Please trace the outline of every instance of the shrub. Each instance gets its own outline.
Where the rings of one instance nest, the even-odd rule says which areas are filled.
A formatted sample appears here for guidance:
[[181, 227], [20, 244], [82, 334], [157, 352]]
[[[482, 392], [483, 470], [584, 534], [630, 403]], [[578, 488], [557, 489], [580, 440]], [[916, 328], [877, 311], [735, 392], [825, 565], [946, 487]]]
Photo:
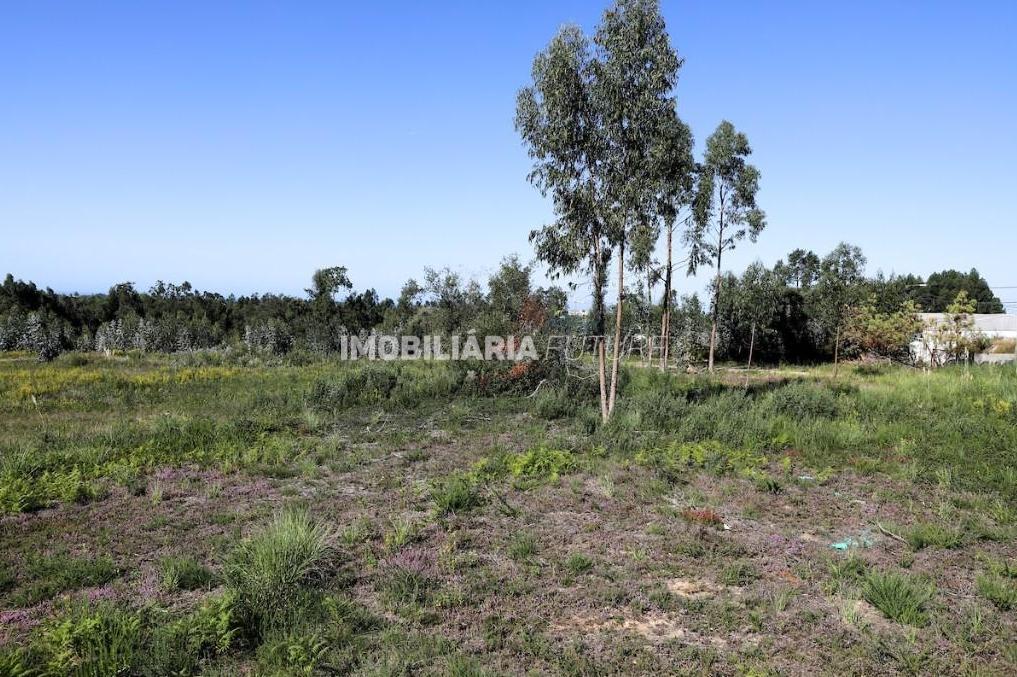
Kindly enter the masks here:
[[140, 643], [140, 617], [109, 603], [101, 603], [95, 606], [84, 604], [76, 605], [44, 626], [32, 646], [33, 664], [39, 666], [44, 674], [89, 677], [103, 675], [116, 675], [128, 673], [138, 662]]
[[523, 453], [513, 455], [507, 459], [508, 470], [517, 477], [539, 478], [554, 481], [558, 479], [560, 475], [566, 474], [574, 470], [578, 465], [574, 456], [571, 452], [566, 450], [552, 449], [542, 445], [529, 450]]
[[162, 587], [167, 590], [193, 590], [210, 587], [213, 579], [212, 571], [191, 557], [177, 556], [164, 558], [160, 563]]
[[934, 589], [931, 584], [923, 583], [898, 573], [886, 573], [874, 571], [865, 576], [863, 588], [863, 597], [890, 619], [903, 624], [918, 626], [925, 626], [928, 621], [926, 608], [934, 593]]
[[456, 473], [445, 479], [433, 483], [431, 487], [431, 496], [439, 515], [444, 515], [465, 512], [481, 504], [482, 500], [472, 476], [462, 473]]
[[736, 470], [753, 469], [765, 463], [765, 458], [760, 455], [745, 451], [733, 449], [715, 440], [707, 440], [702, 442], [687, 443], [671, 442], [667, 447], [641, 450], [636, 456], [637, 462], [654, 468], [663, 478], [673, 482], [679, 480], [687, 471], [695, 469], [706, 469], [718, 474], [724, 474]]
[[158, 626], [147, 649], [142, 672], [149, 675], [187, 675], [196, 674], [203, 662], [226, 654], [234, 643], [237, 630], [234, 626], [233, 599], [229, 594], [207, 601], [195, 611], [174, 621]]
[[590, 557], [582, 553], [573, 553], [565, 560], [564, 565], [565, 569], [573, 575], [577, 575], [588, 572], [593, 568], [594, 562]]
[[819, 384], [803, 382], [796, 382], [777, 389], [770, 395], [769, 404], [773, 412], [793, 419], [814, 418], [833, 418], [838, 412], [838, 405], [836, 396], [829, 388]]
[[285, 622], [306, 598], [305, 590], [321, 583], [328, 573], [328, 567], [335, 556], [327, 531], [315, 524], [305, 512], [289, 510], [279, 514], [267, 529], [243, 541], [227, 560], [224, 572], [226, 584], [235, 596], [235, 610], [241, 626], [258, 638], [267, 630]]
[[570, 394], [565, 390], [557, 388], [549, 388], [540, 392], [534, 400], [533, 409], [536, 416], [549, 420], [566, 418], [574, 415], [578, 407], [579, 403], [576, 397]]

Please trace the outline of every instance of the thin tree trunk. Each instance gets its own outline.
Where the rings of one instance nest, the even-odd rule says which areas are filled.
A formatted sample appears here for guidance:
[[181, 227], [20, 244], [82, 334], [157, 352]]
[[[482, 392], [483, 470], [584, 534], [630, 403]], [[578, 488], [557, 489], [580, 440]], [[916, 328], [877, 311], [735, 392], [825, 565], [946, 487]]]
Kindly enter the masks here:
[[603, 276], [603, 261], [601, 245], [598, 237], [594, 250], [595, 259], [594, 270], [594, 326], [598, 366], [598, 374], [602, 420], [607, 421], [609, 414], [607, 405], [608, 401], [607, 394], [606, 369], [606, 352], [604, 344], [605, 336], [605, 330]]
[[618, 374], [619, 368], [623, 305], [624, 285], [624, 259], [625, 249], [624, 238], [619, 244], [618, 279], [618, 288], [616, 312], [611, 382], [608, 404], [608, 417], [613, 413], [616, 399]]
[[725, 192], [722, 186], [720, 189], [720, 203], [718, 227], [717, 266], [713, 311], [708, 363], [708, 370], [711, 374], [714, 370], [714, 362], [719, 312], [719, 301], [722, 281], [721, 276], [721, 266], [724, 243], [723, 239], [724, 227]]
[[747, 368], [751, 369], [752, 365], [754, 346], [755, 339], [756, 333], [756, 323], [754, 322], [752, 323], [751, 332], [750, 343]]
[[717, 335], [719, 312], [719, 301], [722, 283], [721, 268], [722, 251], [718, 249], [717, 260], [717, 271], [715, 279], [715, 285], [713, 305], [711, 333], [710, 339], [708, 363], [708, 371], [712, 373], [714, 369], [715, 350]]
[[839, 347], [840, 343], [841, 325], [839, 321], [835, 333], [835, 355], [834, 370], [833, 377], [836, 378], [838, 374], [839, 368]]
[[673, 224], [667, 227], [666, 247], [667, 251], [667, 257], [665, 273], [663, 307], [662, 316], [661, 339], [663, 343], [661, 354], [661, 368], [666, 369], [669, 357], [670, 335], [670, 312], [672, 276], [672, 250]]

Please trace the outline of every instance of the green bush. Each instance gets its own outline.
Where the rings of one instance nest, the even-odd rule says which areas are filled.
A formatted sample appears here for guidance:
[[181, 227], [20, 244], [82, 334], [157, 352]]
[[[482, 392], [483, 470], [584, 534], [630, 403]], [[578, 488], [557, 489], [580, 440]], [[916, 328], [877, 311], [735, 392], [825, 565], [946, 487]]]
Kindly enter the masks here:
[[765, 457], [748, 451], [735, 449], [715, 440], [689, 443], [673, 442], [662, 448], [645, 449], [636, 455], [636, 462], [653, 468], [667, 481], [677, 481], [690, 470], [704, 469], [719, 474], [724, 474], [735, 470], [742, 471], [757, 469], [765, 463]]
[[41, 674], [80, 677], [98, 677], [128, 674], [137, 666], [141, 644], [141, 623], [138, 615], [105, 602], [97, 605], [79, 604], [71, 607], [63, 614], [47, 622], [38, 634], [30, 649], [32, 664], [38, 667]]
[[225, 595], [205, 602], [195, 611], [171, 622], [160, 625], [154, 631], [143, 661], [142, 673], [155, 677], [163, 675], [196, 675], [203, 664], [227, 653], [234, 643], [237, 630], [234, 626], [233, 601], [232, 595]]
[[568, 450], [554, 449], [541, 445], [525, 452], [509, 456], [506, 461], [509, 472], [516, 477], [523, 477], [555, 481], [562, 475], [567, 474], [575, 470], [578, 464], [574, 454]]
[[265, 530], [244, 540], [229, 557], [224, 568], [225, 581], [235, 598], [235, 611], [239, 624], [251, 635], [259, 637], [267, 630], [286, 623], [307, 599], [306, 590], [316, 588], [327, 576], [335, 555], [327, 531], [313, 522], [305, 512], [288, 510], [279, 514]]
[[795, 382], [774, 390], [769, 397], [769, 405], [773, 412], [793, 419], [816, 418], [834, 418], [838, 412], [838, 404], [836, 395], [831, 389], [819, 384], [803, 382]]

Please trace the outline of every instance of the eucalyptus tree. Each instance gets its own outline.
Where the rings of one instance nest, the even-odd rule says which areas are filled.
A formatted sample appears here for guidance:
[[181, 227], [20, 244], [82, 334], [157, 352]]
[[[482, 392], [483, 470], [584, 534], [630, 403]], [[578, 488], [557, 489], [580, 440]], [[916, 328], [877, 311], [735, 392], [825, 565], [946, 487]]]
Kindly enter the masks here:
[[751, 370], [758, 329], [769, 325], [777, 313], [781, 288], [774, 272], [768, 269], [761, 263], [757, 261], [747, 267], [738, 284], [739, 296], [737, 300], [741, 316], [750, 323], [750, 337], [747, 366]]
[[603, 179], [601, 169], [604, 152], [600, 113], [593, 96], [593, 58], [588, 40], [577, 26], [565, 26], [535, 58], [532, 67], [532, 84], [522, 89], [517, 96], [515, 125], [534, 163], [528, 178], [543, 194], [552, 198], [555, 215], [554, 221], [529, 234], [539, 260], [546, 264], [552, 277], [585, 273], [591, 277], [593, 333], [601, 338], [596, 342], [602, 418], [606, 420], [609, 415], [606, 376], [604, 293], [611, 250], [606, 217], [603, 208]]
[[834, 375], [836, 376], [839, 365], [839, 356], [842, 330], [850, 307], [861, 302], [865, 295], [865, 271], [866, 259], [859, 247], [842, 242], [822, 259], [818, 278], [810, 293], [811, 315], [818, 321], [828, 336], [833, 333]]
[[664, 287], [661, 307], [661, 368], [666, 367], [670, 354], [671, 332], [671, 310], [673, 293], [673, 276], [675, 265], [673, 261], [673, 243], [676, 227], [680, 224], [689, 225], [690, 221], [696, 167], [692, 152], [693, 138], [690, 128], [675, 114], [671, 121], [664, 127], [660, 142], [654, 150], [652, 158], [659, 186], [658, 199], [658, 212], [661, 219], [665, 242], [665, 262], [659, 275]]
[[676, 115], [672, 94], [682, 62], [672, 47], [656, 0], [618, 0], [612, 8], [606, 11], [594, 38], [598, 56], [592, 63], [592, 92], [601, 126], [603, 193], [604, 202], [601, 211], [605, 217], [608, 239], [617, 252], [617, 296], [610, 387], [607, 410], [609, 416], [615, 406], [621, 347], [627, 247], [636, 262], [647, 261], [659, 230], [660, 202], [660, 173], [653, 159], [655, 151], [673, 131]]
[[690, 262], [690, 273], [699, 265], [710, 263], [715, 270], [708, 366], [713, 371], [717, 334], [717, 320], [722, 289], [722, 262], [724, 253], [734, 249], [739, 242], [747, 237], [754, 243], [765, 226], [765, 214], [756, 204], [759, 176], [758, 169], [745, 161], [752, 151], [746, 136], [725, 119], [707, 140], [704, 160], [700, 167], [697, 190], [694, 206], [695, 224], [686, 236], [691, 249]]

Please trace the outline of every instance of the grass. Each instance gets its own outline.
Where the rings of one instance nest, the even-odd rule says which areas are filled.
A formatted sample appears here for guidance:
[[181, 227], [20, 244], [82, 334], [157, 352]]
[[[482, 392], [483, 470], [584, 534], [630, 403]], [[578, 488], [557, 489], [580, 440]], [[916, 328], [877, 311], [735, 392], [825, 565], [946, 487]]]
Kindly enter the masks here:
[[[53, 664], [53, 673], [134, 674], [519, 674], [522, 666], [542, 674], [676, 673], [769, 674], [820, 672], [836, 664], [864, 674], [886, 671], [1013, 673], [1017, 494], [1017, 375], [1001, 368], [950, 369], [927, 374], [890, 367], [832, 370], [826, 367], [687, 376], [634, 366], [623, 371], [616, 416], [604, 426], [590, 384], [492, 391], [489, 378], [449, 364], [346, 364], [304, 359], [242, 365], [223, 355], [195, 354], [38, 363], [16, 357], [0, 360], [0, 607], [4, 620], [0, 675]], [[876, 519], [908, 543], [906, 548], [880, 533], [871, 548], [832, 552], [829, 543], [872, 530]], [[869, 604], [903, 627], [893, 631], [873, 622]]]
[[321, 583], [326, 577], [335, 554], [328, 532], [302, 511], [289, 510], [280, 513], [266, 529], [245, 539], [230, 556], [224, 567], [224, 577], [226, 584], [235, 597], [235, 610], [242, 627], [256, 637], [293, 619], [291, 615], [305, 600], [305, 589]]
[[215, 578], [212, 571], [192, 557], [182, 556], [172, 556], [163, 559], [160, 563], [161, 584], [165, 590], [180, 590], [191, 591], [210, 587]]
[[899, 623], [914, 626], [925, 626], [928, 622], [928, 604], [935, 592], [934, 587], [930, 584], [898, 573], [873, 571], [864, 578], [863, 593], [864, 599], [881, 611], [886, 617]]
[[[58, 551], [50, 553], [31, 554], [27, 559], [20, 576], [21, 584], [9, 600], [15, 606], [30, 606], [42, 601], [49, 600], [62, 593], [89, 587], [100, 586], [110, 582], [120, 576], [120, 571], [110, 557], [73, 556], [65, 551]], [[13, 587], [13, 578], [9, 578], [7, 588]]]

